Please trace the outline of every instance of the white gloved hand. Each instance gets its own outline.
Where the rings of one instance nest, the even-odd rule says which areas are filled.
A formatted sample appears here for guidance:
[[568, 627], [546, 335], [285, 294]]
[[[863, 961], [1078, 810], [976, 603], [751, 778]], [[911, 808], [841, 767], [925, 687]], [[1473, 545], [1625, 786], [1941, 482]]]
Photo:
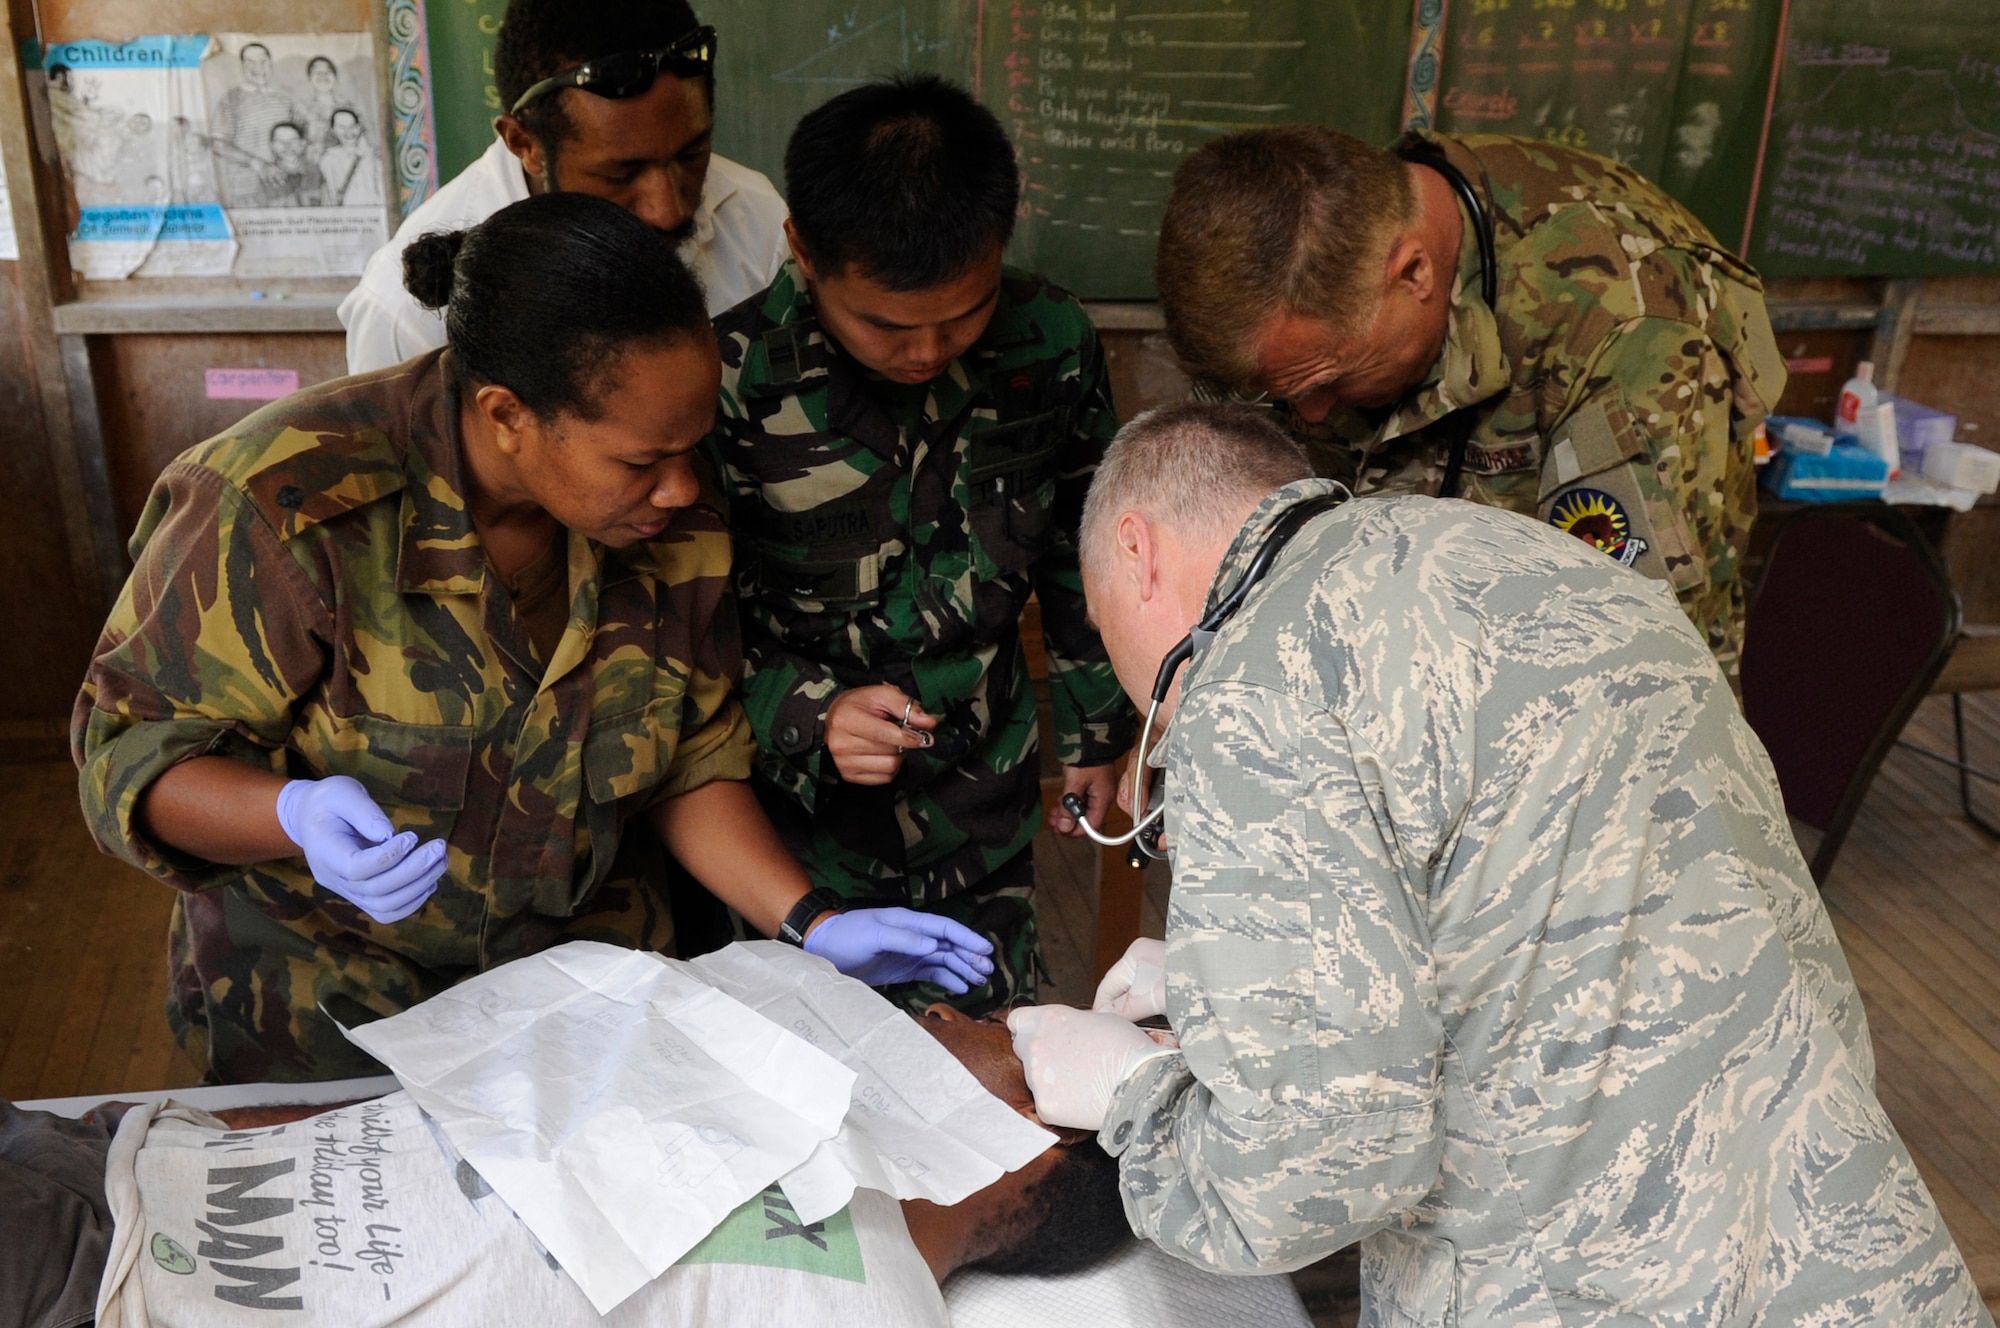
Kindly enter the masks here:
[[1019, 1007], [1010, 1012], [1007, 1023], [1040, 1119], [1047, 1125], [1093, 1130], [1101, 1130], [1116, 1089], [1137, 1062], [1164, 1051], [1146, 1033], [1117, 1015], [1053, 1006]]
[[1130, 945], [1124, 955], [1107, 972], [1096, 990], [1092, 1010], [1115, 1014], [1133, 1022], [1165, 1014], [1166, 980], [1164, 941], [1140, 937]]

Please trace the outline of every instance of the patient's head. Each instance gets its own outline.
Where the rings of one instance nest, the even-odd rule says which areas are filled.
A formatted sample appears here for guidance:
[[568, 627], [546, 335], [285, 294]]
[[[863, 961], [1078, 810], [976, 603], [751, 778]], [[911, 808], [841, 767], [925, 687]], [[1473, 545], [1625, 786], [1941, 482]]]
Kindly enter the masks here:
[[[1089, 1131], [1057, 1129], [1058, 1145], [955, 1206], [946, 1208], [920, 1201], [905, 1201], [903, 1208], [913, 1238], [940, 1281], [959, 1268], [976, 1267], [999, 1273], [1048, 1275], [1078, 1270], [1100, 1261], [1129, 1237], [1114, 1159], [1103, 1151]], [[919, 1022], [993, 1094], [1034, 1120], [1033, 1098], [1004, 1023], [971, 1019], [948, 1006], [933, 1006]]]

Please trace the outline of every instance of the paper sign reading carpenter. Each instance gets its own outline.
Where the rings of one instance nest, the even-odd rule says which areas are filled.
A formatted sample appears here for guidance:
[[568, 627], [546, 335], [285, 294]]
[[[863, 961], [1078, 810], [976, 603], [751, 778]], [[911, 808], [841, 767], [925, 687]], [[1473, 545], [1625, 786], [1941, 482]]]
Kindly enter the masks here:
[[296, 393], [300, 384], [299, 372], [293, 369], [250, 368], [210, 368], [205, 371], [205, 386], [207, 399], [271, 401]]

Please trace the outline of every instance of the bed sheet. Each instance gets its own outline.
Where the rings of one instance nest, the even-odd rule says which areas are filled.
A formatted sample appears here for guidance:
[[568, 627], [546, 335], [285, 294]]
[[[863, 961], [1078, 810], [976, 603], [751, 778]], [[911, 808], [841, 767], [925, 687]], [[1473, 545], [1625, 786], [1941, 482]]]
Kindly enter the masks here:
[[944, 1295], [954, 1328], [1313, 1328], [1289, 1276], [1224, 1276], [1202, 1270], [1169, 1255], [1148, 1242], [1133, 1240], [1104, 1262], [1084, 1272], [1048, 1277], [1004, 1276], [976, 1271], [961, 1272], [945, 1284]]

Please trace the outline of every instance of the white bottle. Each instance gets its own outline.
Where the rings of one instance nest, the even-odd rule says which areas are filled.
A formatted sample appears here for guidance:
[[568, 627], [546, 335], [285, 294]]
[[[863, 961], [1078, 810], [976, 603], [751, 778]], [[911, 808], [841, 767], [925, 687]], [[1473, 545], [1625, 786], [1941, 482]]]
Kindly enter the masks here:
[[1844, 384], [1838, 399], [1835, 430], [1836, 439], [1864, 441], [1865, 434], [1875, 423], [1879, 394], [1873, 382], [1874, 368], [1872, 362], [1862, 361], [1856, 365], [1855, 375]]

